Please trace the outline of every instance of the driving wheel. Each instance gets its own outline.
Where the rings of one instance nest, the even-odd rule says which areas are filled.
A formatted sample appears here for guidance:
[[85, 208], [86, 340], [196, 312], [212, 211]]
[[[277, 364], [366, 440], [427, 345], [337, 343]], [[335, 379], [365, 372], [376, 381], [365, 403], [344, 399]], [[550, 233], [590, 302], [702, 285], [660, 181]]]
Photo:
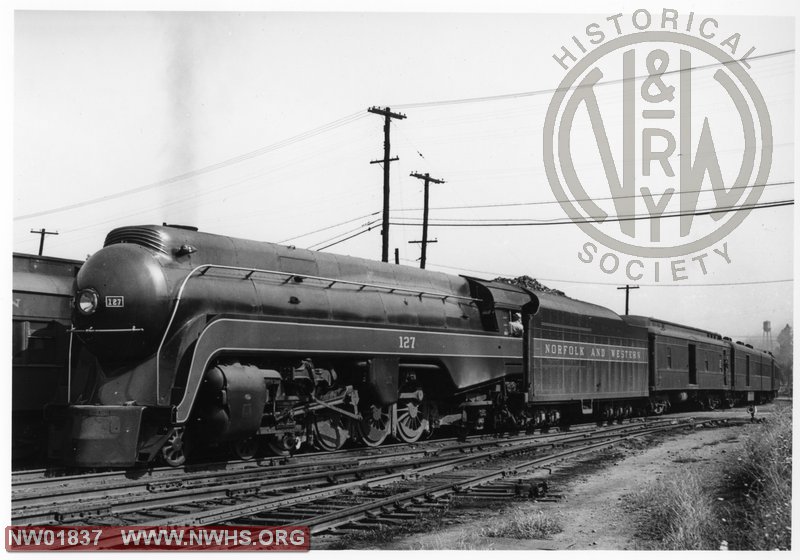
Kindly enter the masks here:
[[381, 445], [389, 435], [391, 427], [390, 418], [388, 407], [380, 407], [373, 404], [362, 412], [362, 419], [356, 422], [356, 430], [361, 442], [368, 446], [373, 447]]

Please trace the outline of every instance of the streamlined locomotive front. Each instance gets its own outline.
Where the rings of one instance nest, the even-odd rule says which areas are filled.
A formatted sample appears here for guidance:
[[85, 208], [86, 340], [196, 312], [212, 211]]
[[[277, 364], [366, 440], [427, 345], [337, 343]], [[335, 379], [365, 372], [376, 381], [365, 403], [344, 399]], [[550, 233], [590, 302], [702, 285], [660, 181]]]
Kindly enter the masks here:
[[169, 317], [170, 299], [169, 287], [164, 271], [163, 257], [142, 246], [128, 243], [107, 246], [88, 259], [78, 275], [73, 321], [77, 334], [95, 356], [103, 362], [111, 363], [127, 361], [145, 357], [156, 351]]
[[[84, 466], [131, 465], [136, 461], [142, 421], [150, 407], [158, 406], [155, 356], [169, 322], [175, 279], [169, 281], [168, 274], [178, 277], [186, 273], [177, 269], [173, 258], [151, 242], [126, 242], [110, 235], [105, 246], [90, 257], [78, 273], [72, 316], [73, 335], [83, 342], [81, 352], [73, 352], [69, 370], [69, 405], [50, 407], [47, 411], [49, 430], [48, 454], [62, 463]], [[168, 411], [162, 410], [161, 415], [168, 419]]]

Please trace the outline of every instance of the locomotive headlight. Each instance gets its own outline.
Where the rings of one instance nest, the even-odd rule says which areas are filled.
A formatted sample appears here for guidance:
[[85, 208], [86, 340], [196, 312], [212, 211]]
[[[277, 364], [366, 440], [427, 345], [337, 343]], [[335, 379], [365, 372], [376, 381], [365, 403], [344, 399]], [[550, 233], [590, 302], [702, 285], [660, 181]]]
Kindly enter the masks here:
[[84, 315], [91, 315], [97, 310], [99, 298], [97, 292], [92, 289], [82, 289], [77, 295], [77, 310]]

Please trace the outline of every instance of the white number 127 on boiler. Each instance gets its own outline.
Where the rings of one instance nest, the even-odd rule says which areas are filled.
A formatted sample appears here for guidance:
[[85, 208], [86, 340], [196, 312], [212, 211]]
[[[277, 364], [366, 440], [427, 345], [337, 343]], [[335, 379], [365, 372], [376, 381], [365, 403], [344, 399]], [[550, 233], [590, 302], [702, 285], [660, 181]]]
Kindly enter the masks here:
[[415, 337], [411, 336], [399, 336], [399, 347], [405, 349], [415, 349]]

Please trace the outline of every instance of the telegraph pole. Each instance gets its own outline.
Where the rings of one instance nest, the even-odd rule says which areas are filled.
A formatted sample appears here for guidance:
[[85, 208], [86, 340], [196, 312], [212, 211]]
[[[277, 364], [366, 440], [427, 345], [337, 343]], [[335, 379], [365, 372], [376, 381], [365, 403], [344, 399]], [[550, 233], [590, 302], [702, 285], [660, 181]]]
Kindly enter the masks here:
[[617, 287], [618, 290], [625, 290], [625, 315], [629, 315], [629, 296], [630, 290], [635, 289], [639, 289], [639, 286], [626, 285], [622, 287]]
[[427, 172], [423, 175], [412, 171], [411, 176], [420, 179], [424, 180], [424, 199], [423, 222], [423, 233], [421, 241], [412, 241], [409, 243], [421, 243], [421, 259], [420, 268], [424, 269], [426, 262], [427, 244], [438, 242], [438, 240], [429, 241], [427, 236], [428, 230], [429, 202], [429, 183], [444, 184], [445, 180], [432, 178]]
[[384, 178], [383, 181], [383, 214], [381, 234], [382, 236], [382, 262], [388, 262], [389, 248], [389, 200], [390, 190], [389, 186], [390, 170], [390, 161], [398, 161], [398, 157], [390, 158], [390, 123], [392, 118], [401, 119], [405, 119], [406, 115], [391, 112], [390, 108], [370, 107], [368, 112], [384, 116], [385, 120], [384, 125], [384, 156], [382, 160], [376, 160], [370, 161], [370, 164], [383, 163]]
[[31, 230], [31, 234], [32, 233], [40, 235], [40, 240], [38, 256], [43, 256], [43, 247], [46, 234], [47, 235], [58, 235], [58, 232], [47, 231], [43, 228], [39, 230]]

